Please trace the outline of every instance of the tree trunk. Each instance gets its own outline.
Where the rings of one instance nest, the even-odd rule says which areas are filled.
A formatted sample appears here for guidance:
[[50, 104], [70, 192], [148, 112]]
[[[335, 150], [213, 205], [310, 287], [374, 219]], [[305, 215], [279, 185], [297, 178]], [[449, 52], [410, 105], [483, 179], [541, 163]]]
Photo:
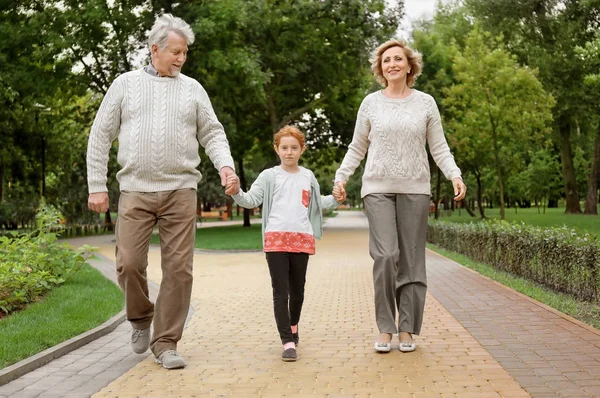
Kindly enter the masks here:
[[111, 231], [113, 230], [112, 219], [111, 221], [110, 207], [105, 213], [105, 226]]
[[476, 217], [476, 216], [471, 207], [468, 201], [467, 200], [463, 200], [462, 202], [465, 209], [471, 217]]
[[502, 179], [502, 165], [500, 162], [500, 151], [498, 148], [498, 144], [494, 139], [494, 157], [496, 164], [496, 170], [498, 174], [498, 191], [500, 198], [500, 219], [505, 221], [506, 217], [505, 212], [504, 206], [505, 208], [504, 199], [504, 182]]
[[505, 221], [505, 211], [504, 192], [502, 170], [502, 163], [501, 165], [499, 150], [496, 133], [493, 121], [492, 123], [492, 135], [495, 164], [497, 170], [499, 191], [500, 211], [500, 219]]
[[570, 135], [570, 125], [564, 116], [560, 118], [558, 129], [559, 127], [560, 141], [560, 151], [562, 167], [566, 205], [565, 214], [581, 214], [581, 210], [577, 188], [576, 179], [571, 146]]
[[584, 214], [597, 215], [598, 193], [598, 181], [600, 174], [600, 127], [599, 125], [596, 136], [590, 172], [588, 178], [588, 192], [586, 197]]
[[0, 204], [2, 203], [3, 199], [3, 192], [4, 174], [4, 167], [0, 159]]
[[504, 194], [504, 190], [503, 183], [501, 166], [497, 163], [498, 180], [499, 190], [500, 214], [500, 218], [501, 220], [505, 220], [505, 209]]
[[[247, 190], [247, 185], [245, 177], [244, 169], [243, 164], [243, 160], [239, 159], [241, 160], [238, 160], [238, 176], [240, 180], [240, 189], [241, 189], [246, 192]], [[248, 209], [244, 208], [243, 215], [243, 227], [251, 227], [250, 218], [250, 209]]]
[[439, 202], [441, 191], [441, 170], [436, 165], [436, 176], [437, 176], [435, 192], [434, 203], [435, 204], [434, 219], [437, 220], [439, 219]]
[[232, 198], [228, 196], [226, 201], [227, 215], [228, 220], [233, 220], [233, 200]]
[[477, 194], [478, 208], [480, 215], [482, 219], [485, 219], [484, 209], [483, 202], [483, 189], [482, 185], [481, 176], [479, 172], [477, 172], [476, 174], [475, 172], [477, 183]]

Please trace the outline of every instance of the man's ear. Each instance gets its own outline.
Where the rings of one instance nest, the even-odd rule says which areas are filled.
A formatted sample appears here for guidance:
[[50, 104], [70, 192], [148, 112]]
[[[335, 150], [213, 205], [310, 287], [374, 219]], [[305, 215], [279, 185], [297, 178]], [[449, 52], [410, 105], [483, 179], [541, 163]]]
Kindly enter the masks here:
[[157, 54], [158, 54], [159, 48], [157, 44], [152, 44], [151, 49], [151, 56], [153, 56]]

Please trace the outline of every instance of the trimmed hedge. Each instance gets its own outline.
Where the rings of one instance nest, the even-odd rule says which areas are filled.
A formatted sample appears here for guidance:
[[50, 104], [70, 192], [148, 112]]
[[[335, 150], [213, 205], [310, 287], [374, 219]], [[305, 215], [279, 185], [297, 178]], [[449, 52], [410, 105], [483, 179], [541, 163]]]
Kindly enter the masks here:
[[557, 291], [565, 292], [579, 299], [594, 302], [600, 302], [600, 242], [595, 235], [577, 233], [565, 227], [555, 228], [542, 228], [521, 223], [509, 223], [505, 221], [490, 220], [476, 223], [455, 223], [440, 221], [430, 221], [428, 228], [428, 241], [446, 249], [466, 255], [474, 260], [537, 282]]

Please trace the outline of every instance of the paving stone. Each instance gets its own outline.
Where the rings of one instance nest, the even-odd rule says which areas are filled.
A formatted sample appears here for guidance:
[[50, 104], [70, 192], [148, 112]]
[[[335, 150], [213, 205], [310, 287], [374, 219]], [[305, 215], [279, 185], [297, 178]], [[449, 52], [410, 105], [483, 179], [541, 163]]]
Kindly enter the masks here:
[[[168, 371], [155, 363], [151, 354], [135, 355], [129, 349], [130, 326], [125, 322], [109, 334], [44, 367], [37, 373], [0, 387], [0, 396], [38, 396], [44, 392], [33, 383], [50, 384], [63, 377], [44, 393], [48, 396], [81, 397], [202, 397], [207, 396], [262, 397], [326, 397], [495, 398], [600, 396], [600, 371], [600, 335], [514, 292], [433, 253], [428, 253], [428, 294], [422, 334], [415, 337], [419, 348], [413, 353], [400, 353], [396, 336], [390, 354], [376, 354], [371, 347], [377, 332], [373, 314], [372, 261], [368, 254], [368, 235], [365, 216], [357, 212], [342, 212], [338, 217], [328, 220], [323, 240], [317, 243], [317, 254], [310, 259], [300, 333], [299, 362], [285, 363], [280, 360], [281, 349], [273, 318], [270, 280], [263, 253], [220, 254], [196, 252], [192, 301], [193, 311], [178, 349], [189, 364], [185, 369]], [[151, 248], [147, 275], [151, 281], [158, 282], [161, 274], [159, 250]], [[114, 260], [114, 243], [106, 237], [87, 238], [88, 242], [105, 239], [107, 244], [94, 244], [105, 258]], [[567, 345], [555, 345], [558, 340], [569, 341]]]

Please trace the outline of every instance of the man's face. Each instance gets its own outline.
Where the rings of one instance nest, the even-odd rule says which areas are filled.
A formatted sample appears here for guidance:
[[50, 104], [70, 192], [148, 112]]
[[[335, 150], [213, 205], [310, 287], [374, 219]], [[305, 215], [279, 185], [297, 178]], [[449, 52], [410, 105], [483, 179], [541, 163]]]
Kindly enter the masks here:
[[155, 44], [152, 45], [152, 66], [156, 69], [160, 76], [165, 76], [174, 77], [178, 75], [187, 58], [188, 47], [186, 39], [174, 32], [170, 31], [168, 34], [166, 46], [162, 50]]

